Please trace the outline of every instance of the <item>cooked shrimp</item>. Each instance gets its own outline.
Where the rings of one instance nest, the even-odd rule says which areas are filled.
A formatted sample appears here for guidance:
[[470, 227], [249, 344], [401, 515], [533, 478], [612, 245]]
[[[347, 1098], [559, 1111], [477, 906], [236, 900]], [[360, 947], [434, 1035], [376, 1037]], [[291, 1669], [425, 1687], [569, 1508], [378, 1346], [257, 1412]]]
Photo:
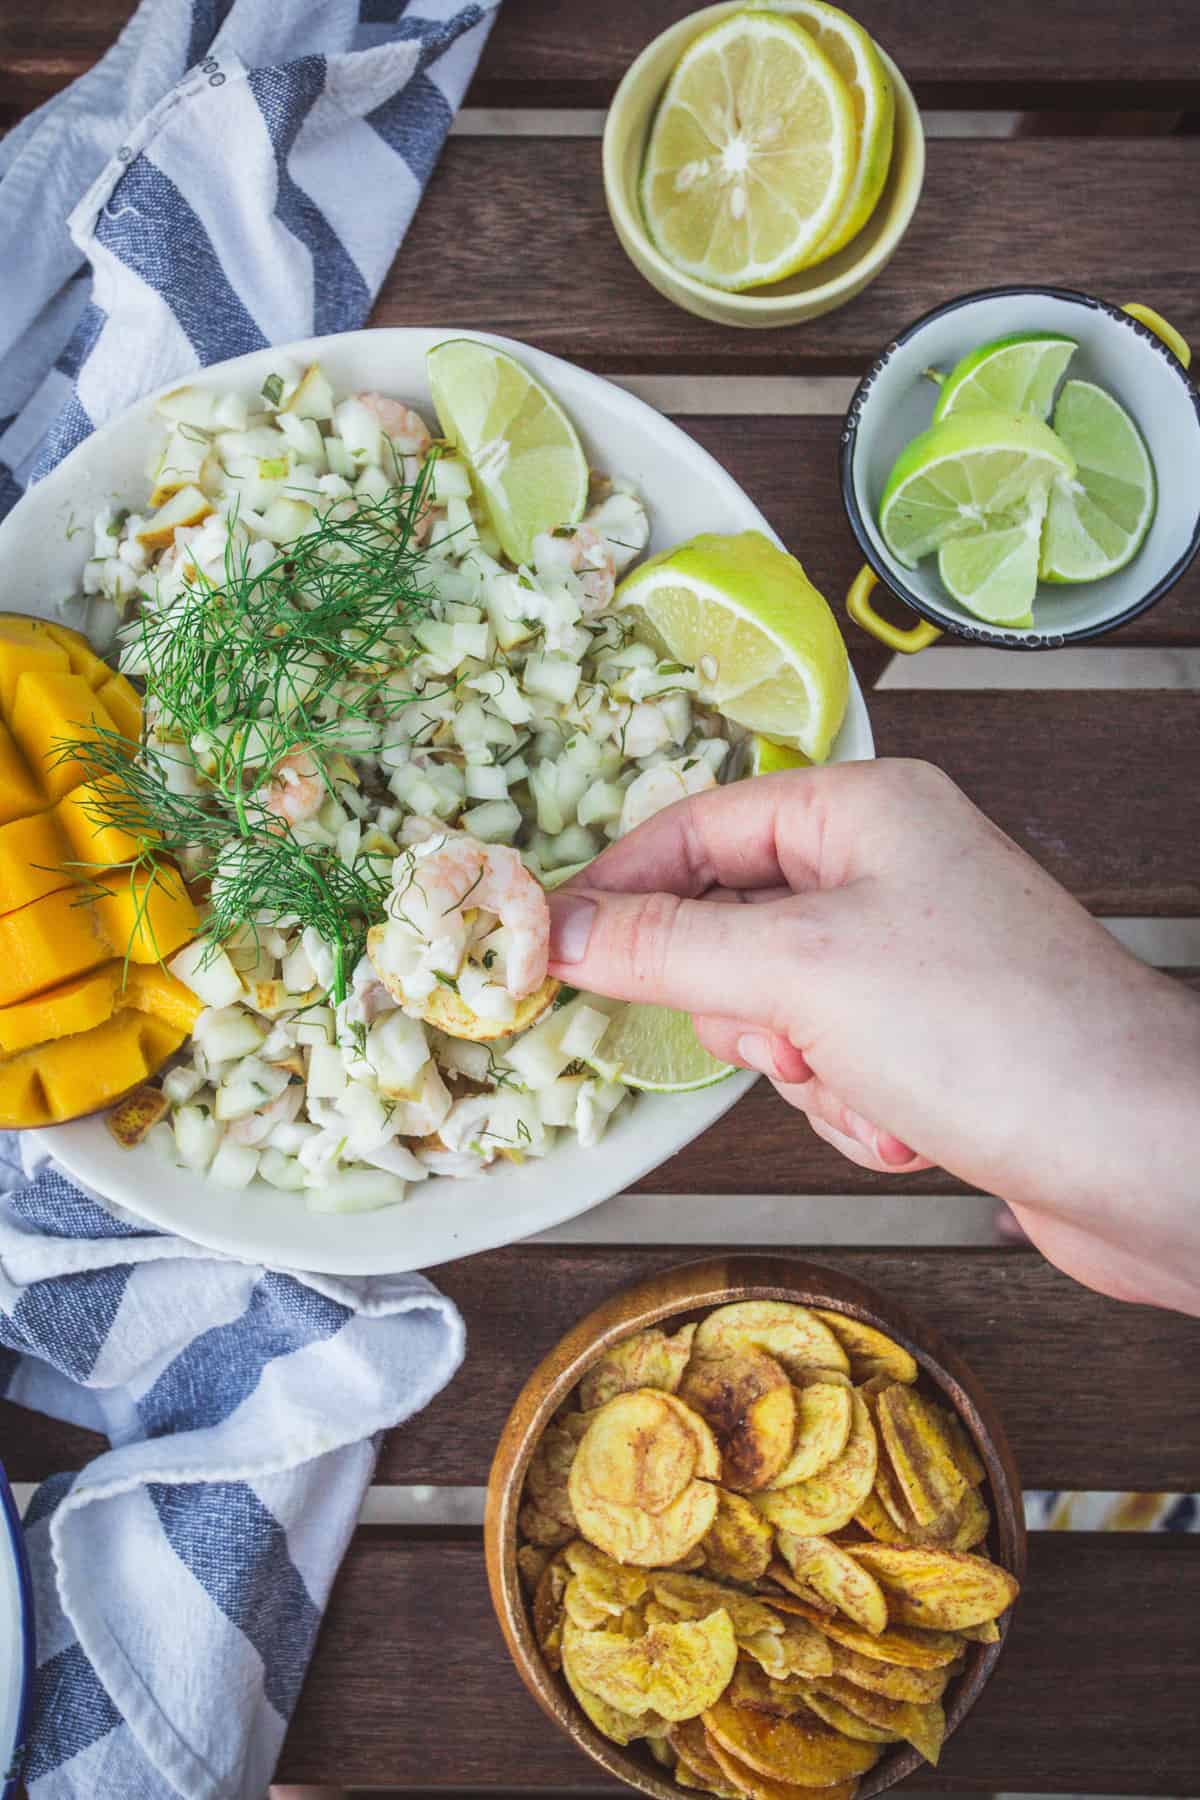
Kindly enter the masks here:
[[422, 455], [431, 447], [432, 436], [425, 422], [417, 412], [395, 399], [373, 392], [363, 392], [356, 397], [378, 420], [384, 432], [398, 451], [405, 454]]
[[326, 796], [326, 789], [320, 768], [308, 750], [300, 745], [289, 751], [276, 766], [269, 782], [257, 791], [265, 809], [287, 825], [293, 825], [312, 819], [319, 811]]
[[466, 907], [495, 914], [508, 931], [506, 963], [507, 990], [518, 999], [531, 994], [545, 982], [548, 961], [549, 915], [544, 890], [522, 863], [516, 851], [504, 845], [485, 844], [464, 833], [448, 834], [411, 849], [394, 864], [391, 914], [432, 949], [429, 966], [451, 976], [459, 969], [471, 929], [463, 914]]
[[276, 1126], [291, 1122], [297, 1118], [306, 1093], [301, 1083], [292, 1083], [267, 1104], [255, 1112], [232, 1121], [228, 1127], [228, 1135], [235, 1142], [252, 1147], [261, 1145]]
[[612, 493], [586, 514], [584, 525], [599, 534], [610, 554], [617, 573], [621, 573], [646, 547], [649, 537], [649, 523], [645, 509], [635, 496], [618, 491]]
[[615, 562], [612, 550], [601, 534], [585, 521], [568, 533], [542, 533], [535, 538], [533, 546], [534, 561], [539, 570], [547, 572], [568, 571], [580, 577], [581, 611], [585, 616], [602, 611], [611, 601], [615, 588]]
[[620, 816], [618, 835], [623, 835], [668, 806], [685, 797], [716, 786], [716, 778], [709, 764], [702, 759], [695, 759], [686, 764], [681, 762], [666, 762], [641, 772], [626, 791]]

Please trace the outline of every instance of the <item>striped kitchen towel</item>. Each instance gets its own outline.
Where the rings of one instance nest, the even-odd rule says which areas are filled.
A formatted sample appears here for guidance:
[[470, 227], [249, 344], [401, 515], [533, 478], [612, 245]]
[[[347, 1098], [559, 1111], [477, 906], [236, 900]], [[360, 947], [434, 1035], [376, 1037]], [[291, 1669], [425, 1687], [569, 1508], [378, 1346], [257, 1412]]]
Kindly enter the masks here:
[[499, 0], [144, 0], [117, 43], [95, 68], [0, 139], [0, 516], [79, 441], [146, 392], [194, 369], [262, 346], [362, 326], [408, 225], [486, 38]]
[[[413, 1415], [451, 1378], [462, 1358], [465, 1334], [457, 1309], [417, 1274], [352, 1281], [290, 1275], [221, 1258], [102, 1205], [46, 1165], [0, 1198], [0, 1395], [106, 1434], [114, 1446], [79, 1473], [51, 1477], [35, 1492], [24, 1518], [37, 1612], [38, 1662], [24, 1776], [33, 1800], [263, 1800], [305, 1672], [325, 1602], [375, 1464], [375, 1435]], [[19, 1175], [0, 1160], [0, 1186]], [[0, 1149], [11, 1160], [17, 1139], [7, 1134]]]
[[[25, 1776], [34, 1798], [262, 1800], [308, 1660], [322, 1608], [374, 1465], [374, 1435], [426, 1405], [462, 1360], [463, 1327], [456, 1309], [418, 1276], [336, 1282], [236, 1264], [119, 1215], [47, 1168], [0, 1200], [0, 1394], [106, 1433], [114, 1447], [81, 1474], [49, 1480], [35, 1494], [26, 1519], [39, 1627], [39, 1662]], [[147, 0], [97, 67], [0, 140], [0, 514], [84, 437], [156, 385], [257, 346], [361, 326], [406, 229], [476, 62], [496, 7], [471, 0]], [[0, 1191], [12, 1184], [16, 1141], [0, 1142]]]

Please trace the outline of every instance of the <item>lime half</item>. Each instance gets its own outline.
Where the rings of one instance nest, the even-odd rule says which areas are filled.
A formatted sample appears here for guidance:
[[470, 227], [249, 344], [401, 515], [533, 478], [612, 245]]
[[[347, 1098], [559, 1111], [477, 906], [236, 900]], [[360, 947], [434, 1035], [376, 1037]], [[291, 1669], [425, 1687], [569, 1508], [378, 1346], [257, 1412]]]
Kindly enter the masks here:
[[1012, 522], [985, 532], [949, 539], [940, 547], [938, 564], [940, 579], [951, 596], [973, 615], [992, 624], [1014, 628], [1030, 628], [1033, 624], [1033, 603], [1036, 593], [1042, 528], [1047, 509], [1047, 491], [1039, 488]]
[[858, 134], [849, 90], [833, 64], [803, 27], [784, 14], [755, 10], [730, 14], [695, 38], [677, 63], [656, 113], [641, 177], [641, 202], [649, 234], [660, 251], [677, 269], [710, 286], [733, 291], [777, 280], [801, 268], [839, 221], [855, 172]]
[[1075, 475], [1075, 462], [1069, 450], [1047, 425], [1026, 415], [995, 412], [968, 412], [939, 422], [912, 440], [898, 457], [886, 484], [880, 510], [880, 527], [889, 549], [899, 561], [911, 567], [951, 538], [986, 531], [998, 523], [1011, 524], [1011, 517], [1058, 479]]
[[714, 1085], [735, 1073], [734, 1066], [717, 1061], [700, 1045], [688, 1014], [653, 1005], [631, 1003], [615, 1015], [596, 1052], [596, 1064], [609, 1079], [616, 1078], [635, 1089], [657, 1092], [685, 1092]]
[[827, 757], [846, 710], [850, 670], [844, 642], [829, 606], [807, 578], [800, 563], [756, 530], [727, 536], [703, 534], [642, 564], [618, 589], [615, 604], [634, 613], [635, 629], [664, 656], [697, 671], [699, 699], [731, 720], [820, 762]]
[[1076, 479], [1057, 482], [1051, 492], [1042, 546], [1041, 575], [1053, 583], [1076, 583], [1105, 577], [1124, 567], [1140, 549], [1156, 512], [1156, 484], [1153, 464], [1141, 434], [1131, 418], [1109, 394], [1088, 382], [1075, 380], [1065, 383], [1054, 417], [1054, 429], [1076, 458]]
[[1044, 421], [1050, 417], [1058, 385], [1078, 344], [1064, 334], [1023, 332], [997, 339], [965, 355], [942, 382], [933, 417], [935, 423], [952, 413], [987, 411], [1026, 413]]
[[438, 344], [427, 356], [427, 371], [442, 432], [467, 460], [504, 553], [515, 563], [528, 562], [536, 534], [579, 521], [586, 503], [589, 475], [587, 462], [573, 424], [553, 396], [510, 355], [468, 338]]
[[807, 266], [826, 260], [858, 234], [874, 210], [889, 172], [893, 145], [895, 106], [894, 92], [880, 53], [868, 32], [844, 11], [824, 0], [789, 0], [788, 11], [810, 34], [845, 82], [853, 110], [857, 134], [856, 160], [848, 193], [833, 228], [807, 259]]

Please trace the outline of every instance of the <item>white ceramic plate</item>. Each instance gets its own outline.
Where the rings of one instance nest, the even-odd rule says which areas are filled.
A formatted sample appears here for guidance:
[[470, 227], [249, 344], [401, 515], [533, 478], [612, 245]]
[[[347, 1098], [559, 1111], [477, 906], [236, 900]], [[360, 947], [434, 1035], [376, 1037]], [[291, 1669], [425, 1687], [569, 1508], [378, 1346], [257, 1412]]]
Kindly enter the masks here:
[[21, 1529], [13, 1497], [2, 1467], [0, 1467], [0, 1797], [5, 1800], [15, 1793], [20, 1759], [24, 1744], [34, 1668], [34, 1627], [32, 1594]]
[[[744, 1075], [691, 1095], [642, 1097], [609, 1131], [598, 1151], [564, 1144], [546, 1158], [465, 1181], [434, 1179], [413, 1188], [403, 1206], [348, 1216], [309, 1214], [301, 1197], [257, 1183], [247, 1192], [231, 1192], [144, 1151], [122, 1152], [97, 1115], [42, 1133], [46, 1146], [76, 1178], [163, 1228], [229, 1253], [277, 1266], [334, 1273], [373, 1273], [423, 1267], [510, 1242], [570, 1219], [622, 1190], [709, 1127], [744, 1093], [754, 1077]], [[578, 428], [593, 466], [631, 479], [648, 504], [653, 552], [703, 531], [771, 530], [759, 511], [713, 458], [653, 408], [595, 375], [511, 340], [472, 333], [515, 354], [558, 396]], [[9, 605], [57, 617], [56, 603], [77, 589], [95, 511], [109, 502], [144, 504], [144, 464], [159, 432], [151, 397], [80, 445], [56, 471], [27, 495], [0, 528], [0, 561]], [[344, 334], [286, 347], [283, 353], [303, 362], [317, 357], [340, 393], [371, 388], [401, 397], [433, 417], [424, 364], [427, 351], [450, 334], [432, 329], [393, 329]], [[280, 350], [253, 353], [188, 378], [204, 386], [257, 392]], [[870, 758], [874, 745], [863, 699], [852, 675], [849, 709], [833, 753], [836, 761]]]

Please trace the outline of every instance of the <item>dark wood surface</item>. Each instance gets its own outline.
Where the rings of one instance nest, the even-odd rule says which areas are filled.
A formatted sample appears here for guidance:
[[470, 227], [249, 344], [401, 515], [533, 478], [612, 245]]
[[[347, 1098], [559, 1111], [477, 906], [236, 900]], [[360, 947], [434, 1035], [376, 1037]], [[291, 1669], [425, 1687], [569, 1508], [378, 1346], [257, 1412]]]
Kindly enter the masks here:
[[[940, 1769], [914, 1778], [920, 1788], [1168, 1795], [1194, 1793], [1200, 1748], [1195, 1621], [1200, 1605], [1200, 1554], [1184, 1538], [1045, 1533], [1031, 1536], [1028, 1580], [1005, 1655], [977, 1708], [947, 1749]], [[359, 1532], [338, 1579], [277, 1777], [295, 1783], [341, 1782], [438, 1789], [614, 1791], [537, 1709], [508, 1660], [490, 1607], [478, 1539], [426, 1541], [380, 1529]]]
[[[934, 0], [919, 8], [903, 0], [858, 0], [856, 14], [900, 62], [925, 106], [999, 106], [1011, 108], [1183, 108], [1200, 103], [1200, 26], [1193, 0], [1163, 0], [1154, 9], [1152, 28], [1125, 0], [1056, 0], [1054, 5], [1030, 9], [975, 8], [965, 32], [960, 0]], [[692, 9], [690, 0], [605, 0], [602, 31], [589, 0], [505, 0], [467, 100], [478, 106], [605, 106], [628, 64], [657, 32]], [[101, 56], [134, 9], [133, 0], [5, 0], [0, 12], [0, 100], [27, 109], [73, 79]]]
[[604, 372], [812, 373], [860, 371], [909, 322], [944, 300], [975, 288], [1018, 282], [1082, 288], [1119, 303], [1138, 298], [1155, 307], [1192, 341], [1200, 341], [1200, 289], [1192, 270], [1200, 137], [1154, 141], [1088, 139], [930, 140], [925, 193], [904, 242], [880, 277], [854, 302], [807, 325], [773, 330], [734, 330], [686, 314], [651, 289], [621, 251], [605, 212], [598, 141], [586, 139], [478, 138], [450, 139], [376, 305], [373, 322], [486, 329], [508, 334]]

